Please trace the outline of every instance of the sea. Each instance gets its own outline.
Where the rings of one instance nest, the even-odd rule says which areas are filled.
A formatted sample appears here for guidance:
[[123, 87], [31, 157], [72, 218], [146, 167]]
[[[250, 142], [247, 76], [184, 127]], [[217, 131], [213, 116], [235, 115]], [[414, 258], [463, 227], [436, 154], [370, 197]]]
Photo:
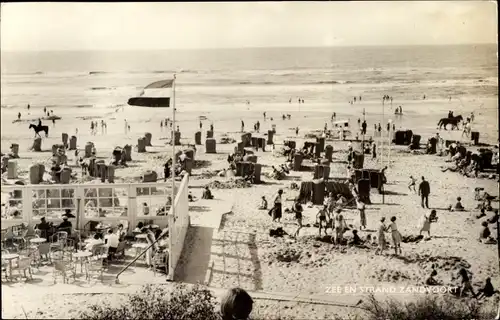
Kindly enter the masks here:
[[308, 106], [327, 106], [332, 103], [347, 102], [360, 95], [365, 100], [379, 100], [385, 93], [399, 100], [421, 99], [424, 94], [429, 99], [442, 99], [471, 96], [489, 98], [498, 96], [498, 64], [497, 45], [458, 45], [454, 46], [387, 46], [300, 48], [257, 48], [145, 51], [113, 51], [1, 52], [1, 110], [23, 108], [29, 104], [33, 108], [47, 108], [55, 112], [60, 108], [74, 107], [83, 108], [115, 108], [125, 105], [128, 98], [135, 96], [148, 84], [157, 80], [172, 78], [176, 74], [176, 106], [189, 109], [205, 109], [215, 106], [222, 109], [243, 106], [281, 105], [285, 107], [292, 100], [303, 99]]

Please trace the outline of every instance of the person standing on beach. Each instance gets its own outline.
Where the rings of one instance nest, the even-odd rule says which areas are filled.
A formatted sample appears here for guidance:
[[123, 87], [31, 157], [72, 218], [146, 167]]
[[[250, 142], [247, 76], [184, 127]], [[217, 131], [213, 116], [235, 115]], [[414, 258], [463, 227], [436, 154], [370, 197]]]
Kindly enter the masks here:
[[327, 235], [327, 232], [326, 232], [328, 225], [327, 226], [327, 221], [331, 219], [330, 218], [328, 211], [327, 205], [324, 205], [322, 209], [319, 210], [316, 217], [318, 225], [319, 231], [319, 236], [321, 236], [321, 232], [324, 225], [325, 232], [325, 235]]
[[241, 132], [244, 132], [244, 126], [245, 128], [244, 122], [245, 121], [241, 120]]
[[299, 127], [297, 126], [295, 130], [296, 136], [298, 136], [299, 131]]
[[296, 238], [298, 237], [299, 233], [299, 232], [303, 226], [302, 223], [303, 216], [302, 215], [303, 209], [301, 203], [300, 205], [299, 197], [296, 197], [293, 207], [293, 211], [295, 214], [295, 219], [298, 225], [298, 227], [295, 232], [293, 237]]
[[396, 128], [394, 122], [392, 127], [393, 131], [395, 131]]
[[436, 214], [436, 210], [433, 209], [429, 214], [425, 213], [420, 222], [420, 228], [419, 235], [422, 235], [422, 232], [427, 232], [429, 238], [431, 237], [430, 232], [431, 223], [436, 222], [437, 220]]
[[410, 176], [410, 182], [408, 186], [408, 189], [411, 191], [413, 187], [413, 190], [416, 194], [416, 187], [415, 189], [416, 183], [416, 179], [412, 176]]
[[45, 115], [47, 112], [46, 107], [45, 106], [43, 110]]
[[161, 132], [163, 132], [163, 120], [161, 120], [160, 124]]
[[366, 120], [364, 120], [361, 126], [362, 127], [362, 131], [361, 131], [363, 135], [367, 135], [366, 134], [367, 125]]
[[19, 111], [18, 116], [18, 120], [22, 119], [21, 118], [21, 113]]
[[124, 122], [124, 126], [125, 134], [127, 134], [128, 124], [127, 125], [127, 121], [125, 118]]
[[201, 132], [203, 126], [202, 121], [200, 121], [199, 126]]
[[355, 96], [353, 99], [355, 104], [357, 98]]
[[367, 222], [366, 224], [365, 204], [358, 198], [360, 197], [356, 197], [356, 199], [357, 209], [359, 210], [360, 218], [360, 230], [365, 229], [366, 229]]
[[385, 217], [383, 217], [380, 219], [380, 223], [378, 229], [378, 239], [379, 245], [375, 252], [376, 255], [381, 254], [386, 250], [387, 246], [386, 240], [385, 237], [385, 232], [387, 231], [387, 227], [385, 225]]
[[292, 99], [290, 97], [289, 102], [290, 104], [292, 100]]
[[30, 104], [27, 105], [27, 109], [29, 112], [30, 108]]
[[362, 100], [362, 96], [360, 94], [359, 98], [359, 102], [363, 101]]
[[273, 222], [275, 221], [280, 222], [280, 220], [282, 216], [282, 198], [283, 190], [281, 189], [279, 189], [277, 194], [274, 199], [274, 207], [270, 210], [272, 210], [272, 216]]
[[90, 129], [91, 131], [91, 135], [94, 135], [94, 123], [95, 122], [91, 121]]
[[53, 117], [52, 121], [54, 128], [55, 126], [55, 119]]
[[361, 124], [361, 120], [359, 117], [357, 121], [359, 127]]
[[402, 253], [401, 248], [401, 242], [402, 238], [400, 233], [397, 228], [396, 221], [396, 217], [394, 216], [392, 217], [391, 218], [391, 223], [388, 228], [388, 230], [390, 230], [392, 235], [393, 243], [395, 251], [395, 255], [398, 255], [398, 250], [400, 255]]
[[214, 131], [214, 127], [212, 122], [210, 125], [210, 131], [214, 132], [212, 131]]
[[421, 197], [421, 205], [423, 209], [425, 204], [425, 206], [428, 210], [429, 208], [428, 201], [428, 197], [430, 193], [430, 187], [429, 183], [425, 180], [424, 176], [422, 176], [422, 182], [419, 184], [419, 188], [418, 193]]

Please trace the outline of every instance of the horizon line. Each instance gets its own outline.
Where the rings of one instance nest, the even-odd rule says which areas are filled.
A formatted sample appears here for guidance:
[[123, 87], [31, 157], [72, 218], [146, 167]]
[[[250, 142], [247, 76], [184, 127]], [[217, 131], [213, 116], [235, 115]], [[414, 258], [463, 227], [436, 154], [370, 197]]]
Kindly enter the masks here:
[[103, 52], [148, 51], [180, 51], [203, 50], [221, 50], [256, 49], [301, 49], [324, 48], [332, 48], [377, 47], [404, 47], [427, 46], [437, 47], [448, 46], [466, 46], [489, 45], [498, 45], [498, 43], [458, 43], [454, 44], [450, 43], [451, 44], [390, 44], [380, 45], [376, 44], [354, 45], [342, 45], [320, 46], [322, 45], [314, 46], [273, 46], [251, 47], [226, 47], [212, 48], [208, 47], [202, 48], [165, 48], [135, 49], [53, 49], [31, 50], [22, 49], [20, 50], [5, 50], [0, 48], [0, 52], [5, 53], [34, 52]]

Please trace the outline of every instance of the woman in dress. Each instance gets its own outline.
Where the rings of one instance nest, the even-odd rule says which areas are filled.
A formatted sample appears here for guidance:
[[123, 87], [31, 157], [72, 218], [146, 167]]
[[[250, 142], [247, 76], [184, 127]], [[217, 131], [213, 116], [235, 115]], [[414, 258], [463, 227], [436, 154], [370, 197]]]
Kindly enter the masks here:
[[387, 247], [385, 236], [385, 232], [387, 231], [387, 228], [385, 224], [385, 217], [380, 218], [380, 222], [378, 230], [378, 243], [379, 245], [376, 251], [375, 250], [375, 254], [383, 253], [384, 249], [385, 251]]
[[392, 234], [392, 237], [395, 250], [395, 254], [398, 255], [398, 250], [401, 255], [401, 245], [400, 247], [401, 241], [401, 235], [398, 230], [397, 228], [396, 221], [396, 217], [394, 216], [392, 217], [391, 218], [391, 224], [389, 225], [388, 230], [390, 230]]
[[431, 223], [436, 222], [437, 220], [436, 214], [436, 210], [433, 209], [428, 215], [426, 212], [422, 218], [420, 224], [420, 233], [418, 234], [422, 235], [422, 232], [427, 232], [430, 239], [431, 236], [430, 233], [430, 229]]
[[281, 189], [279, 189], [277, 194], [275, 198], [274, 199], [274, 206], [272, 210], [272, 214], [273, 222], [275, 221], [280, 222], [280, 220], [282, 216], [282, 198], [283, 190]]

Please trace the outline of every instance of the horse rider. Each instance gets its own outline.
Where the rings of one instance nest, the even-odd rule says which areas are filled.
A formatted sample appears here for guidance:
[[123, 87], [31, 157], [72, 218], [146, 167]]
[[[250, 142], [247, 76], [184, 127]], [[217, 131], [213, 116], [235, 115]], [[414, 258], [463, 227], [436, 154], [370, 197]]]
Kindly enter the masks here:
[[42, 126], [42, 122], [40, 118], [38, 120], [38, 127], [41, 127]]

